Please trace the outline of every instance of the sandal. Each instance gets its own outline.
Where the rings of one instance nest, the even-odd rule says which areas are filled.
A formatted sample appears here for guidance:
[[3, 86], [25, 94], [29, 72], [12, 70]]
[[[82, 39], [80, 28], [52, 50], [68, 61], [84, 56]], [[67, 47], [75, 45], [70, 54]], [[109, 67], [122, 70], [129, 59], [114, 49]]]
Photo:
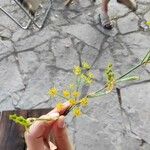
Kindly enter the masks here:
[[108, 15], [103, 13], [101, 15], [99, 14], [100, 23], [101, 23], [104, 29], [111, 30], [113, 27]]
[[131, 0], [117, 0], [117, 2], [122, 4], [128, 7], [130, 10], [135, 11], [137, 10], [137, 8], [135, 0], [134, 1], [133, 3]]

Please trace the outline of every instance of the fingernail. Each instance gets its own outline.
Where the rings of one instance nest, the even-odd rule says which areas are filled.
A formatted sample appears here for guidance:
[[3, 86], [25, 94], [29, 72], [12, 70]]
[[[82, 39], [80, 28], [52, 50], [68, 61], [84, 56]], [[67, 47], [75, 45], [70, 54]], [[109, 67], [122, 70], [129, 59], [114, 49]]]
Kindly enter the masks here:
[[70, 102], [68, 101], [67, 100], [64, 104], [65, 107], [69, 107], [70, 106]]
[[59, 118], [58, 127], [62, 129], [63, 128], [66, 126], [65, 123], [65, 117], [62, 116]]

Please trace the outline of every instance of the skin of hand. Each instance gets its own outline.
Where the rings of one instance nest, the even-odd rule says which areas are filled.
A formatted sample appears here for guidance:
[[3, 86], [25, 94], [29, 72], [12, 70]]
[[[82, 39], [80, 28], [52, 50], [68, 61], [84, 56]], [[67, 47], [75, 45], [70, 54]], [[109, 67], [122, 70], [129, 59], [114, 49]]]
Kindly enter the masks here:
[[58, 118], [51, 121], [36, 121], [30, 126], [29, 130], [25, 132], [25, 139], [27, 146], [27, 150], [66, 150], [74, 150], [73, 145], [69, 137], [67, 128], [64, 121], [65, 117], [61, 115], [70, 105], [69, 102], [65, 102], [67, 103], [64, 103], [64, 107], [63, 110], [60, 111], [55, 108], [47, 114], [40, 117], [41, 118]]

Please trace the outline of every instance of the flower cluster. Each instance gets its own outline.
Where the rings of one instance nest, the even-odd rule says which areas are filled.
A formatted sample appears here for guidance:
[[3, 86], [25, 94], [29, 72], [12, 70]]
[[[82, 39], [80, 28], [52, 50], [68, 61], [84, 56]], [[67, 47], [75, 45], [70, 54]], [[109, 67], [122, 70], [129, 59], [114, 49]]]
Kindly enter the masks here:
[[[83, 62], [81, 68], [80, 66], [76, 66], [73, 68], [73, 72], [77, 78], [77, 82], [75, 86], [75, 84], [70, 84], [69, 88], [62, 91], [57, 90], [55, 87], [51, 88], [48, 92], [49, 96], [53, 98], [57, 96], [62, 98], [70, 102], [71, 106], [72, 109], [73, 107], [73, 115], [77, 117], [77, 116], [81, 116], [82, 112], [81, 109], [84, 107], [88, 106], [89, 100], [87, 96], [83, 97], [81, 97], [80, 88], [80, 86], [83, 86], [85, 84], [91, 84], [93, 81], [94, 77], [93, 73], [89, 71], [91, 67], [87, 62]], [[56, 106], [56, 107], [58, 110], [62, 110], [63, 108], [63, 104], [62, 102], [58, 102]]]
[[51, 97], [55, 97], [57, 94], [57, 89], [54, 87], [55, 88], [51, 88], [48, 92], [48, 93]]
[[90, 71], [91, 67], [87, 62], [83, 62], [81, 67], [79, 66], [75, 66], [73, 69], [74, 74], [78, 77], [79, 82], [83, 82], [85, 84], [89, 85], [93, 83], [94, 78], [94, 74], [91, 72]]
[[15, 114], [12, 115], [11, 116], [10, 114], [9, 119], [14, 121], [16, 123], [21, 125], [25, 127], [26, 130], [31, 124], [31, 122], [26, 119], [22, 116], [18, 116]]
[[105, 70], [105, 74], [107, 82], [106, 85], [107, 91], [111, 92], [114, 88], [116, 84], [116, 82], [115, 75], [113, 71], [112, 64], [109, 64], [107, 68]]
[[[81, 93], [79, 91], [75, 90], [74, 86], [72, 85], [71, 84], [68, 90], [58, 91], [56, 88], [51, 88], [48, 93], [50, 95], [48, 96], [55, 97], [57, 96], [64, 99], [65, 100], [70, 102], [72, 109], [73, 107], [73, 112], [74, 116], [79, 116], [83, 113], [81, 111], [82, 107], [86, 107], [87, 106], [89, 101], [87, 97], [81, 98], [80, 99]], [[64, 102], [59, 102], [56, 104], [56, 108], [60, 111], [64, 108], [63, 103]], [[57, 91], [57, 93], [55, 92], [51, 92], [55, 89], [55, 91]]]

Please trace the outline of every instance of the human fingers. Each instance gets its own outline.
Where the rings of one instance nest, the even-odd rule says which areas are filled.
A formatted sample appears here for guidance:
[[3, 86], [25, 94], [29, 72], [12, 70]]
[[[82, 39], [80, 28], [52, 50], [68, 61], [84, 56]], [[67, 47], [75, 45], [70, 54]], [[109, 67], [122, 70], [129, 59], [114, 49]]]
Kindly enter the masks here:
[[64, 116], [60, 116], [59, 118], [55, 123], [54, 125], [53, 123], [53, 132], [55, 139], [55, 143], [58, 149], [59, 150], [74, 150], [73, 145], [70, 139], [67, 128], [65, 124], [65, 120], [64, 122], [65, 117]]
[[[50, 113], [52, 114], [41, 116], [39, 119], [39, 121], [35, 121], [31, 126], [28, 131], [25, 132], [25, 138], [28, 149], [29, 150], [44, 150], [45, 144], [45, 135], [44, 135], [47, 130], [47, 128], [48, 128], [57, 120], [55, 119], [59, 117], [59, 114], [57, 113]], [[52, 118], [48, 120], [50, 121], [45, 121], [42, 119], [46, 119], [47, 118]]]

